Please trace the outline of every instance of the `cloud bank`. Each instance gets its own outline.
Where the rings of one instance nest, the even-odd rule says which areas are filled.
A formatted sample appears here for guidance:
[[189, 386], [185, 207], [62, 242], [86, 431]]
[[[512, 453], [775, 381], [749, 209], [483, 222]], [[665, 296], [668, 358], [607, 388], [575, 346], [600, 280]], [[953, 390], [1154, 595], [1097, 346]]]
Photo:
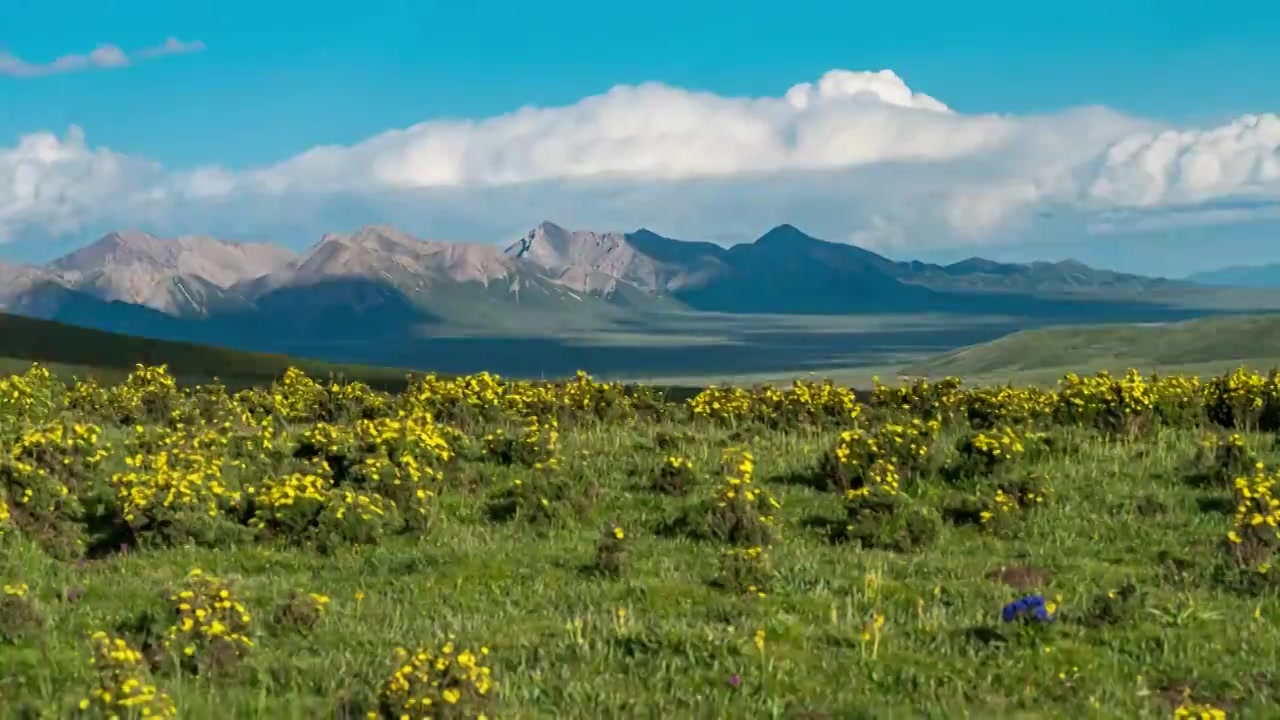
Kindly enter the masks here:
[[382, 133], [350, 146], [320, 146], [270, 165], [235, 172], [216, 165], [180, 170], [92, 145], [77, 127], [60, 137], [49, 131], [35, 132], [0, 150], [0, 241], [51, 242], [126, 225], [161, 233], [208, 232], [246, 238], [309, 242], [323, 232], [377, 221], [397, 224], [422, 236], [501, 242], [546, 217], [576, 227], [631, 229], [644, 226], [681, 238], [727, 242], [751, 238], [775, 223], [792, 222], [821, 237], [900, 253], [1033, 242], [1068, 244], [1081, 237], [1193, 224], [1239, 222], [1274, 214], [1280, 200], [1280, 115], [1248, 115], [1217, 128], [1180, 128], [1094, 106], [1039, 116], [958, 113], [936, 98], [912, 90], [895, 73], [834, 70], [770, 98], [727, 97], [654, 83], [625, 86], [560, 107], [524, 107], [504, 115], [474, 120], [434, 120]]
[[197, 52], [206, 49], [201, 41], [184, 42], [170, 36], [162, 45], [141, 49], [131, 54], [112, 44], [101, 44], [88, 53], [63, 55], [48, 63], [32, 63], [0, 50], [0, 76], [26, 78], [96, 69], [109, 69], [129, 66], [139, 60], [159, 58], [164, 56]]

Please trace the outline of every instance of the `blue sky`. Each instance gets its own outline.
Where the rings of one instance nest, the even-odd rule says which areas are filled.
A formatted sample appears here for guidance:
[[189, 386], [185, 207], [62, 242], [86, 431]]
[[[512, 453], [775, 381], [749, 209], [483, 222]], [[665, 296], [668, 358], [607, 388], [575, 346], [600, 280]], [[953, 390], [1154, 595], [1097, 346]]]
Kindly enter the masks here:
[[[190, 2], [0, 2], [0, 50], [33, 65], [108, 43], [130, 53], [173, 38], [204, 43], [204, 50], [146, 60], [123, 68], [0, 78], [0, 153], [31, 133], [83, 128], [88, 149], [101, 148], [175, 172], [213, 166], [229, 174], [267, 167], [317, 146], [348, 145], [432, 119], [490, 119], [526, 106], [566, 107], [616, 86], [655, 82], [683, 91], [725, 97], [780, 97], [790, 86], [815, 81], [829, 70], [894, 71], [910, 89], [936, 98], [960, 115], [1054, 116], [1081, 106], [1102, 105], [1123, 117], [1170, 127], [1213, 129], [1245, 115], [1280, 111], [1274, 47], [1280, 46], [1280, 4], [1257, 2], [1228, 11], [1203, 2], [1141, 0], [1036, 4], [1021, 2], [782, 3], [654, 0], [633, 4], [563, 1], [555, 3], [333, 2]], [[62, 247], [123, 218], [80, 210], [74, 222], [52, 222], [45, 209], [41, 226], [9, 231], [24, 254], [40, 254], [31, 243]], [[1006, 245], [965, 235], [942, 245], [933, 239], [919, 244], [919, 253], [938, 255]], [[440, 221], [440, 211], [409, 222], [477, 239], [499, 227]], [[284, 221], [277, 217], [231, 229], [271, 236]], [[868, 216], [837, 240], [896, 221]], [[173, 223], [149, 211], [135, 222], [161, 231]], [[715, 220], [692, 221], [671, 218], [672, 230], [697, 231]], [[407, 203], [399, 186], [381, 192], [380, 203]], [[895, 237], [899, 252], [913, 249], [906, 226]], [[218, 225], [206, 203], [188, 214]], [[583, 213], [582, 219], [608, 223], [613, 216]], [[618, 212], [615, 222], [631, 221], [640, 210]], [[1053, 240], [1068, 250], [1076, 240], [1064, 236]], [[805, 227], [808, 216], [779, 218]], [[332, 206], [350, 205], [348, 188]], [[572, 205], [567, 191], [550, 205]], [[359, 211], [336, 221], [362, 222]], [[513, 227], [542, 217], [505, 220]], [[553, 180], [556, 173], [540, 172], [538, 182]], [[818, 228], [839, 226], [816, 218]]]

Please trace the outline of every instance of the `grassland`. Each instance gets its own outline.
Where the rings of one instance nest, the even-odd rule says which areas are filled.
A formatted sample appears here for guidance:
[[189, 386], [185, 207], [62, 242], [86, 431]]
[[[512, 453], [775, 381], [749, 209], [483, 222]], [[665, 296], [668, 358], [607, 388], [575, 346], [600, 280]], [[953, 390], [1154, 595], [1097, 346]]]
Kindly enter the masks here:
[[1133, 366], [1165, 373], [1213, 375], [1239, 367], [1265, 370], [1280, 365], [1280, 315], [1258, 315], [1208, 318], [1164, 324], [1055, 327], [1021, 331], [991, 341], [954, 350], [907, 365], [900, 372], [914, 376], [940, 377], [956, 375], [982, 382], [1042, 383], [1055, 381], [1067, 372], [1090, 373], [1105, 370], [1118, 374]]
[[[1227, 549], [1236, 503], [1230, 477], [1280, 462], [1272, 420], [1280, 415], [1280, 390], [1253, 378], [1245, 391], [1265, 412], [1234, 419], [1252, 428], [1233, 441], [1215, 410], [1231, 399], [1226, 382], [1195, 390], [1171, 381], [1120, 391], [1087, 382], [1065, 392], [1004, 394], [920, 386], [886, 394], [861, 407], [844, 389], [814, 387], [788, 395], [718, 391], [678, 406], [589, 382], [553, 388], [472, 378], [419, 384], [397, 398], [291, 377], [268, 391], [236, 396], [180, 392], [151, 372], [109, 391], [65, 391], [36, 375], [7, 380], [0, 390], [0, 476], [9, 518], [0, 539], [0, 706], [8, 717], [73, 716], [82, 700], [98, 714], [101, 688], [117, 697], [128, 678], [169, 698], [183, 718], [396, 717], [385, 684], [402, 664], [395, 647], [436, 649], [455, 636], [451, 667], [459, 669], [464, 646], [492, 668], [493, 688], [480, 695], [474, 682], [447, 681], [454, 703], [425, 683], [440, 717], [677, 717], [898, 718], [1167, 717], [1200, 701], [1240, 717], [1266, 717], [1280, 699], [1280, 615], [1269, 576]], [[194, 567], [228, 582], [228, 603], [242, 603], [220, 631], [180, 607], [205, 597], [187, 576]], [[144, 653], [109, 678], [87, 662], [94, 630], [119, 637]], [[1051, 602], [1053, 622], [1004, 622], [1002, 608], [1033, 593]], [[396, 512], [362, 514], [360, 498], [398, 503]], [[1004, 443], [1004, 461], [978, 451], [979, 435]]]

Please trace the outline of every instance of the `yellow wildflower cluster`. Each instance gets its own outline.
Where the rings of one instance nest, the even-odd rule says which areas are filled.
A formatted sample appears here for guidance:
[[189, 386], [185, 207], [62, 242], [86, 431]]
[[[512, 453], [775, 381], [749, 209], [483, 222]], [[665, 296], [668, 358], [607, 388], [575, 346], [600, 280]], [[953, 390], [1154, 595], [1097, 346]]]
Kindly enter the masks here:
[[167, 633], [168, 642], [185, 657], [199, 659], [202, 654], [210, 651], [216, 646], [224, 650], [229, 650], [237, 657], [242, 656], [255, 646], [249, 635], [252, 617], [248, 610], [235, 596], [227, 583], [196, 568], [188, 573], [184, 587], [169, 596], [175, 618]]
[[652, 482], [652, 487], [659, 492], [672, 495], [685, 495], [698, 480], [698, 475], [691, 459], [685, 455], [673, 454], [665, 457], [657, 470]]
[[987, 526], [993, 523], [997, 516], [1008, 516], [1017, 510], [1019, 506], [1016, 499], [1005, 493], [1003, 489], [997, 488], [992, 496], [989, 508], [981, 511], [979, 519], [982, 525]]
[[990, 428], [1002, 425], [1023, 425], [1043, 420], [1053, 415], [1058, 397], [1054, 392], [1037, 388], [1016, 388], [1004, 386], [991, 388], [974, 388], [966, 391], [963, 401], [965, 415], [974, 428]]
[[379, 695], [379, 711], [369, 711], [370, 720], [378, 718], [424, 720], [437, 717], [449, 717], [485, 719], [492, 703], [495, 686], [490, 667], [485, 663], [490, 650], [482, 645], [478, 653], [466, 648], [459, 648], [452, 638], [439, 648], [420, 648], [414, 651], [402, 648], [396, 650], [396, 669], [384, 684]]
[[682, 455], [670, 455], [665, 458], [662, 467], [670, 472], [675, 473], [690, 472], [693, 467], [691, 459]]
[[175, 718], [177, 714], [175, 704], [170, 696], [151, 683], [147, 666], [141, 653], [122, 638], [111, 636], [99, 630], [90, 636], [94, 649], [91, 661], [97, 673], [97, 684], [78, 704], [82, 714], [107, 718], [139, 717], [154, 718]]
[[554, 383], [505, 380], [491, 373], [483, 372], [472, 375], [447, 379], [432, 375], [416, 378], [397, 401], [406, 411], [413, 413], [428, 413], [446, 422], [466, 424], [477, 419], [522, 418], [535, 415], [546, 420], [572, 418], [579, 420], [590, 418], [619, 420], [633, 417], [640, 403], [658, 403], [652, 392], [629, 389], [618, 383], [602, 383], [594, 381], [586, 373], [580, 372], [567, 383]]
[[829, 487], [859, 496], [877, 490], [891, 495], [898, 493], [904, 475], [909, 477], [919, 468], [929, 451], [933, 438], [940, 428], [940, 421], [914, 418], [904, 423], [886, 423], [871, 430], [855, 429], [842, 432], [833, 449], [824, 462], [823, 472]]
[[1064, 424], [1091, 425], [1108, 431], [1131, 432], [1142, 431], [1157, 423], [1179, 425], [1195, 422], [1205, 401], [1198, 377], [1161, 377], [1154, 375], [1144, 377], [1137, 369], [1130, 369], [1119, 379], [1104, 370], [1091, 377], [1082, 377], [1073, 373], [1066, 376], [1059, 382], [1054, 420]]
[[[959, 378], [946, 378], [935, 383], [922, 379], [892, 387], [877, 382], [869, 404], [875, 408], [902, 411], [917, 417], [944, 421], [964, 416], [976, 427], [985, 428], [1005, 424], [1019, 425], [1051, 418], [1061, 424], [1095, 426], [1110, 430], [1138, 431], [1154, 423], [1189, 425], [1201, 421], [1206, 405], [1215, 403], [1216, 380], [1204, 385], [1196, 376], [1144, 377], [1138, 370], [1130, 369], [1119, 379], [1103, 371], [1089, 378], [1070, 373], [1060, 381], [1056, 390], [1005, 387], [964, 389]], [[1234, 382], [1237, 397], [1259, 398], [1265, 395], [1266, 380], [1241, 370]], [[1228, 412], [1219, 423], [1230, 427], [1234, 421]], [[1262, 400], [1251, 400], [1259, 408]]]
[[780, 504], [767, 492], [754, 484], [755, 459], [750, 451], [734, 448], [724, 450], [722, 461], [725, 471], [723, 482], [717, 492], [719, 503], [722, 507], [732, 503], [742, 502], [755, 507], [764, 506], [760, 519], [771, 524], [773, 520], [771, 510], [780, 508]]
[[1203, 387], [1205, 411], [1209, 421], [1223, 427], [1274, 430], [1280, 417], [1280, 374], [1274, 371], [1265, 376], [1241, 368], [1210, 380]]
[[873, 390], [870, 402], [871, 406], [880, 409], [904, 412], [913, 416], [929, 420], [944, 421], [961, 409], [965, 395], [962, 379], [950, 376], [933, 383], [923, 378], [896, 386], [883, 385], [877, 376], [873, 380]]
[[181, 427], [157, 430], [139, 425], [134, 428], [134, 436], [126, 442], [125, 471], [112, 474], [111, 483], [119, 499], [121, 513], [125, 521], [138, 528], [167, 514], [191, 512], [216, 517], [224, 510], [239, 506], [241, 499], [240, 491], [225, 484], [223, 478], [223, 461], [221, 448], [227, 440], [211, 429]]
[[808, 424], [820, 425], [825, 423], [850, 424], [858, 418], [863, 410], [852, 390], [834, 385], [831, 381], [817, 382], [797, 379], [789, 388], [779, 389], [771, 385], [758, 386], [750, 390], [734, 387], [713, 387], [705, 389], [688, 401], [687, 407], [694, 417], [729, 424], [756, 422], [775, 427]]
[[61, 386], [46, 367], [35, 364], [23, 374], [0, 378], [0, 427], [7, 421], [21, 419], [29, 421], [43, 419], [49, 417], [58, 404], [58, 391]]
[[109, 455], [109, 447], [99, 442], [102, 430], [98, 425], [52, 421], [23, 431], [9, 450], [7, 457], [0, 458], [0, 476], [8, 480], [11, 500], [21, 507], [35, 502], [42, 511], [51, 512], [70, 495], [69, 485], [78, 481], [80, 477], [98, 467]]
[[967, 439], [967, 449], [977, 455], [989, 460], [1017, 458], [1025, 452], [1025, 447], [1020, 436], [1008, 427], [994, 432], [979, 432]]
[[118, 420], [123, 423], [138, 422], [168, 418], [180, 396], [175, 379], [169, 374], [165, 365], [150, 367], [139, 364], [124, 380], [107, 390], [107, 403], [114, 411]]
[[495, 461], [509, 465], [516, 464], [542, 471], [555, 471], [559, 466], [559, 434], [558, 423], [554, 417], [544, 420], [535, 415], [525, 418], [523, 427], [513, 436], [509, 435], [501, 428], [487, 434], [482, 438], [486, 454]]
[[1264, 574], [1270, 569], [1272, 553], [1280, 546], [1280, 500], [1273, 494], [1273, 488], [1280, 474], [1260, 469], [1251, 477], [1235, 479], [1235, 493], [1236, 505], [1227, 539], [1235, 549], [1237, 559], [1243, 564]]
[[274, 409], [285, 421], [302, 422], [317, 419], [327, 394], [322, 386], [297, 368], [288, 368], [273, 390], [272, 397]]

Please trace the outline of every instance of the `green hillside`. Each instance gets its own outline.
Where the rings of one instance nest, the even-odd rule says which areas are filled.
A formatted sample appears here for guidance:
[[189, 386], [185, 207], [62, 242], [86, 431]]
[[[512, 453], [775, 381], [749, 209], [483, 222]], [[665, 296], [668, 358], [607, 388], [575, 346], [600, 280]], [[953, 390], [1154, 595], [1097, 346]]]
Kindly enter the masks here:
[[265, 384], [278, 377], [290, 366], [298, 367], [314, 377], [337, 375], [353, 380], [360, 380], [380, 389], [394, 390], [404, 385], [406, 370], [304, 360], [280, 355], [243, 352], [192, 343], [147, 339], [7, 314], [0, 314], [0, 375], [21, 372], [34, 362], [46, 365], [61, 377], [92, 377], [112, 382], [127, 374], [137, 364], [156, 365], [165, 364], [176, 379], [185, 384], [198, 383], [217, 378], [231, 389]]
[[1206, 318], [1167, 324], [1076, 326], [1020, 331], [996, 340], [947, 352], [902, 368], [902, 374], [935, 377], [951, 375], [982, 381], [1014, 381], [1034, 382], [1058, 377], [1066, 372], [1121, 371], [1132, 366], [1145, 371], [1215, 373], [1241, 366], [1264, 370], [1280, 364], [1280, 314]]

